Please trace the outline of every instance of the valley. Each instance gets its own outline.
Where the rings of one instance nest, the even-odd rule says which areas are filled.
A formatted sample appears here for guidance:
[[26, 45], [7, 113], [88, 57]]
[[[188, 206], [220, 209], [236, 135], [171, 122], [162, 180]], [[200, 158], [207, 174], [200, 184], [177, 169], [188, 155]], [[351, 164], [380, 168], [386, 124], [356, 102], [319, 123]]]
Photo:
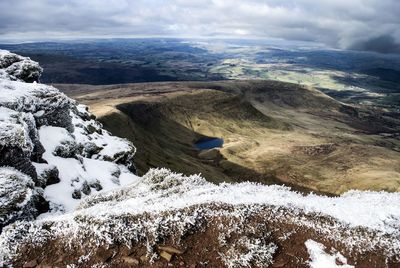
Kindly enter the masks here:
[[[136, 155], [135, 163], [141, 175], [153, 167], [163, 167], [186, 174], [201, 174], [210, 181], [219, 183], [226, 182], [253, 181], [267, 184], [275, 183], [288, 185], [303, 191], [314, 191], [337, 195], [352, 189], [400, 192], [400, 142], [399, 138], [400, 122], [395, 115], [379, 109], [372, 109], [368, 106], [344, 104], [310, 87], [274, 81], [247, 81], [153, 83], [98, 86], [60, 84], [56, 86], [73, 98], [88, 105], [107, 130], [118, 136], [127, 138], [135, 144], [142, 144]], [[223, 138], [223, 147], [204, 150], [196, 149], [195, 142], [207, 138]]]

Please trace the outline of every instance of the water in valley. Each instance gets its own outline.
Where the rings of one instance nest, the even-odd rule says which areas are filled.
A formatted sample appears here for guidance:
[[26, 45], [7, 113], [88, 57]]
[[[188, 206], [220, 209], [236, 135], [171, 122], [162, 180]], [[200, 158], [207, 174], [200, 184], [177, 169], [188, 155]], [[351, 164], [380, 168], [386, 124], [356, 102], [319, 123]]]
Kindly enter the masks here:
[[198, 149], [203, 150], [211, 149], [216, 148], [220, 148], [223, 146], [224, 140], [221, 138], [204, 138], [206, 139], [202, 139], [196, 142], [195, 145]]

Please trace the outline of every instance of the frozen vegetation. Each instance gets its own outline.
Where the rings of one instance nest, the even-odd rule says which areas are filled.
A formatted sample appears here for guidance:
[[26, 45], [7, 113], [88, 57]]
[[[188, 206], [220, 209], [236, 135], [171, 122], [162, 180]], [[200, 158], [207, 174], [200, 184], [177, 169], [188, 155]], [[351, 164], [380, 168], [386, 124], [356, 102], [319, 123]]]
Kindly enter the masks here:
[[[38, 262], [35, 252], [49, 252], [38, 261], [79, 267], [119, 266], [120, 262], [137, 261], [132, 257], [123, 256], [122, 250], [116, 251], [105, 259], [99, 259], [97, 252], [114, 248], [145, 249], [145, 262], [152, 264], [162, 257], [168, 259], [171, 254], [159, 250], [159, 244], [171, 244], [184, 248], [189, 243], [196, 247], [195, 241], [188, 241], [188, 237], [194, 236], [196, 241], [202, 241], [201, 235], [208, 237], [206, 243], [213, 247], [214, 261], [218, 261], [226, 267], [267, 267], [275, 262], [274, 256], [279, 255], [282, 245], [300, 236], [305, 241], [301, 242], [306, 257], [304, 263], [312, 267], [352, 267], [342, 253], [351, 256], [353, 262], [367, 257], [388, 265], [400, 262], [400, 193], [350, 191], [338, 197], [331, 197], [298, 193], [287, 187], [274, 185], [269, 186], [252, 183], [224, 184], [218, 185], [208, 182], [199, 175], [184, 176], [165, 169], [153, 169], [141, 177], [136, 176], [133, 159], [136, 149], [130, 142], [112, 135], [103, 129], [86, 107], [75, 102], [53, 87], [38, 83], [41, 70], [38, 64], [28, 59], [0, 50], [0, 209], [0, 210], [0, 226], [4, 227], [0, 236], [0, 260], [3, 265], [20, 265], [35, 258], [33, 263]], [[329, 252], [322, 242], [332, 245]], [[179, 250], [171, 250], [177, 255], [182, 254]], [[62, 255], [65, 249], [69, 250], [68, 255]]]
[[[0, 240], [2, 258], [18, 258], [19, 250], [27, 245], [40, 248], [61, 240], [64, 248], [83, 243], [86, 254], [92, 255], [98, 247], [111, 247], [116, 244], [123, 244], [132, 247], [141, 245], [146, 247], [148, 258], [154, 262], [158, 257], [156, 250], [158, 244], [171, 240], [177, 245], [189, 234], [217, 226], [218, 254], [227, 267], [266, 267], [273, 262], [273, 256], [278, 247], [271, 237], [274, 228], [269, 229], [268, 223], [275, 224], [283, 221], [305, 231], [310, 229], [326, 239], [349, 250], [362, 254], [379, 250], [388, 259], [398, 258], [400, 251], [398, 220], [400, 216], [399, 202], [400, 194], [360, 192], [352, 192], [340, 197], [323, 197], [311, 194], [306, 196], [281, 186], [265, 186], [249, 183], [213, 185], [197, 175], [185, 176], [171, 172], [165, 169], [153, 169], [133, 184], [110, 191], [96, 194], [84, 199], [73, 213], [49, 217], [33, 222], [21, 222], [7, 228], [3, 233]], [[308, 241], [306, 245], [310, 254], [312, 267], [320, 267], [317, 263], [328, 263], [338, 258], [345, 263], [345, 259], [339, 252], [332, 256], [325, 252], [321, 245]], [[283, 240], [291, 239], [289, 234]]]

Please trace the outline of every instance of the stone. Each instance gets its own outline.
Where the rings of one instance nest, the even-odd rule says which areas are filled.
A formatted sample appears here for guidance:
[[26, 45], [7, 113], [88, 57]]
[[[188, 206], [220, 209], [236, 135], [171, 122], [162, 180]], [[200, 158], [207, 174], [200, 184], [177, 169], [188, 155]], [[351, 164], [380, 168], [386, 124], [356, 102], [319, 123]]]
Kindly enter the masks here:
[[37, 266], [38, 264], [37, 260], [35, 258], [34, 260], [30, 260], [32, 261], [26, 262], [23, 266], [23, 268], [32, 268]]
[[183, 251], [182, 251], [170, 246], [158, 246], [158, 249], [161, 250], [165, 251], [171, 254], [176, 254], [180, 255], [183, 254]]
[[53, 153], [56, 157], [57, 156], [64, 158], [73, 158], [78, 154], [79, 148], [75, 141], [72, 139], [70, 140], [66, 140], [61, 142], [61, 144], [56, 147]]
[[36, 181], [35, 179], [35, 185], [39, 187], [45, 188], [47, 186], [58, 183], [60, 182], [59, 173], [59, 172], [56, 166], [52, 165], [49, 165], [41, 169], [37, 169], [38, 177]]
[[272, 263], [271, 266], [274, 267], [278, 268], [283, 267], [285, 267], [288, 261], [283, 260], [279, 260], [277, 261]]
[[126, 263], [132, 265], [139, 265], [139, 260], [136, 259], [128, 256], [124, 256], [123, 258], [122, 256], [122, 260]]
[[82, 185], [81, 192], [85, 194], [86, 195], [90, 195], [91, 191], [91, 189], [87, 181], [85, 180]]
[[99, 153], [103, 148], [103, 147], [98, 146], [93, 142], [88, 142], [84, 145], [83, 152], [86, 157], [90, 158], [94, 155]]
[[103, 262], [107, 262], [111, 261], [114, 256], [115, 255], [113, 250], [103, 250], [105, 251], [101, 251], [97, 253], [103, 261]]
[[32, 220], [39, 214], [48, 210], [48, 204], [43, 197], [43, 190], [39, 189], [36, 189], [32, 178], [25, 174], [11, 167], [0, 167], [0, 229], [6, 225], [19, 220]]
[[148, 261], [148, 257], [146, 255], [142, 255], [140, 258], [140, 261], [143, 262], [143, 263]]
[[75, 189], [72, 194], [72, 198], [75, 199], [81, 199], [81, 192], [79, 190]]
[[30, 176], [33, 180], [37, 180], [37, 175], [35, 167], [31, 163], [29, 155], [20, 148], [13, 146], [1, 146], [0, 144], [0, 166], [6, 166], [13, 167], [18, 170]]
[[102, 190], [103, 188], [98, 180], [95, 181], [90, 183], [89, 185], [92, 189], [93, 188], [98, 191]]
[[37, 62], [33, 61], [27, 57], [23, 57], [13, 53], [9, 53], [4, 55], [0, 58], [0, 68], [5, 70], [6, 73], [12, 77], [19, 79], [25, 82], [31, 83], [35, 81], [39, 81], [39, 77], [42, 75], [43, 70]]
[[165, 251], [161, 251], [160, 254], [160, 256], [169, 262], [171, 261], [172, 257], [172, 255]]
[[46, 264], [40, 264], [35, 268], [53, 268], [53, 266]]
[[88, 125], [87, 128], [87, 132], [90, 134], [92, 134], [96, 132], [97, 130], [94, 126], [90, 125]]

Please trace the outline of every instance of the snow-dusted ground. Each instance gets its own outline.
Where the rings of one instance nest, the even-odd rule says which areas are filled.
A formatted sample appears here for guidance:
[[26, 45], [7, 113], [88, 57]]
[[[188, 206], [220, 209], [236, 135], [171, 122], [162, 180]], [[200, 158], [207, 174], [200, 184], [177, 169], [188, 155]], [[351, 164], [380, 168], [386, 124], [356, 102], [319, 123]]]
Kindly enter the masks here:
[[[284, 221], [315, 230], [326, 238], [346, 245], [349, 250], [366, 251], [382, 250], [387, 257], [398, 258], [400, 253], [400, 230], [398, 226], [400, 214], [400, 193], [381, 193], [353, 191], [338, 197], [325, 197], [312, 194], [302, 195], [282, 186], [268, 186], [252, 183], [225, 184], [217, 185], [208, 182], [199, 175], [185, 176], [171, 172], [165, 169], [153, 169], [132, 184], [110, 191], [92, 195], [83, 200], [73, 213], [48, 217], [30, 224], [21, 223], [8, 228], [0, 237], [0, 256], [13, 256], [22, 244], [40, 245], [50, 240], [63, 239], [72, 243], [90, 238], [90, 245], [122, 243], [133, 243], [145, 240], [147, 245], [154, 245], [160, 238], [179, 233], [183, 234], [192, 228], [198, 228], [210, 218], [233, 217], [232, 225], [221, 228], [220, 240], [223, 245], [224, 236], [232, 231], [240, 229], [246, 231], [248, 227], [242, 221], [249, 215], [264, 215], [266, 221]], [[272, 256], [276, 249], [274, 244], [260, 238], [246, 241], [248, 235], [242, 234], [241, 248], [248, 248], [246, 259], [272, 262]], [[314, 265], [338, 258], [344, 260], [338, 253], [332, 257], [323, 254], [316, 244], [310, 242], [306, 244], [310, 252]], [[233, 257], [223, 257], [231, 252], [230, 256], [235, 256], [236, 248], [220, 253], [228, 267]], [[319, 217], [332, 218], [330, 222], [318, 222]], [[239, 257], [233, 263], [241, 263], [245, 260]], [[224, 206], [233, 207], [233, 211], [223, 209]]]
[[146, 212], [159, 213], [163, 211], [170, 211], [201, 204], [220, 203], [232, 205], [270, 205], [298, 209], [306, 213], [317, 213], [331, 217], [351, 227], [364, 227], [386, 234], [400, 235], [400, 193], [350, 191], [338, 197], [329, 197], [312, 194], [304, 195], [293, 191], [287, 187], [275, 185], [267, 186], [249, 182], [233, 184], [223, 184], [217, 185], [207, 182], [200, 175], [185, 176], [174, 173], [164, 169], [152, 169], [135, 184], [118, 190], [92, 196], [82, 201], [80, 207], [87, 209], [76, 212], [95, 217], [107, 217], [124, 213], [139, 214]]

